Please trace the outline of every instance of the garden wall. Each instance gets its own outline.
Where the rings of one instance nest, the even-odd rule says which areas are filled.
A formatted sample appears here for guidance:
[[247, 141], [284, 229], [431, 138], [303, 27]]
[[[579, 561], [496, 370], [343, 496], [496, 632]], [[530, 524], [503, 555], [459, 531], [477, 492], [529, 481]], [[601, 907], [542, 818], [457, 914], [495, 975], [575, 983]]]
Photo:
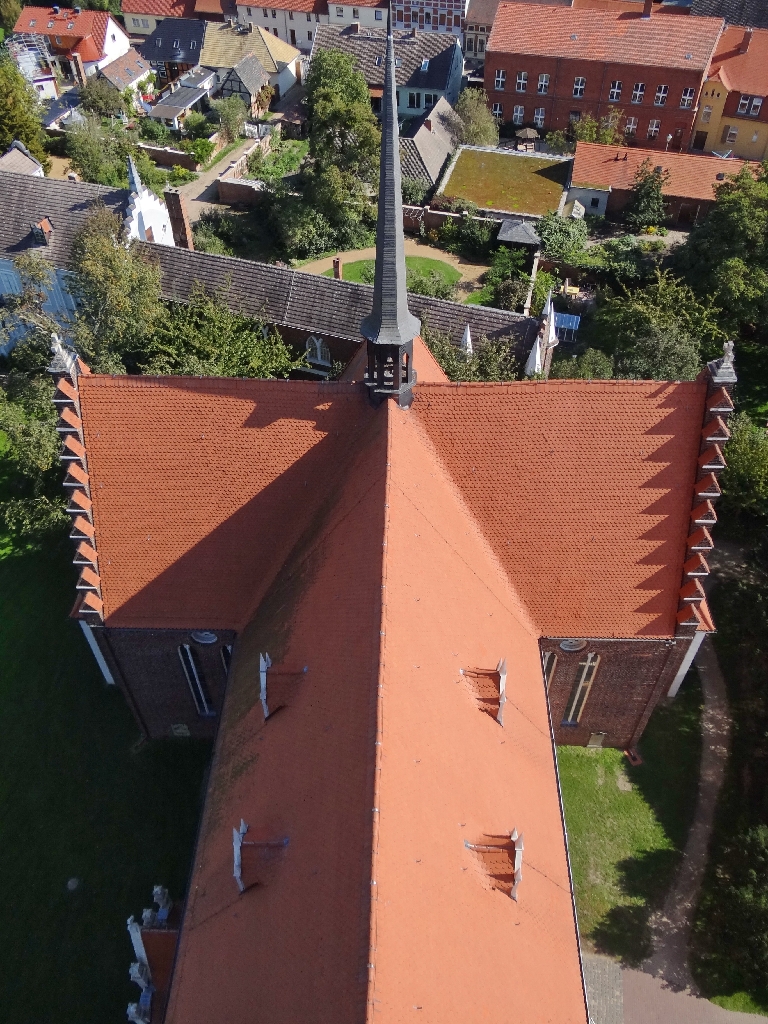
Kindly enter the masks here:
[[[426, 231], [439, 229], [447, 220], [460, 220], [464, 214], [431, 209], [430, 207], [408, 206], [403, 205], [403, 225], [405, 231], [418, 234], [420, 230], [420, 224], [423, 223]], [[500, 223], [510, 215], [498, 211], [487, 211], [488, 215], [483, 217], [474, 216], [472, 219], [479, 221], [486, 221], [490, 220]], [[539, 218], [533, 217], [526, 218], [520, 215], [519, 219], [537, 220]]]
[[[162, 147], [143, 142], [138, 144], [138, 148], [144, 151], [156, 165], [164, 167], [172, 167], [177, 165], [191, 171], [199, 171], [203, 165], [197, 163], [193, 155], [172, 147]], [[215, 145], [210, 160], [226, 145], [224, 138], [217, 132], [209, 138]]]
[[265, 154], [269, 151], [271, 144], [271, 136], [267, 135], [263, 138], [254, 142], [238, 159], [234, 161], [223, 171], [218, 180], [218, 201], [222, 203], [252, 205], [257, 205], [263, 201], [266, 191], [261, 182], [249, 180], [243, 180], [243, 176], [247, 170], [248, 159], [255, 150], [260, 148]]

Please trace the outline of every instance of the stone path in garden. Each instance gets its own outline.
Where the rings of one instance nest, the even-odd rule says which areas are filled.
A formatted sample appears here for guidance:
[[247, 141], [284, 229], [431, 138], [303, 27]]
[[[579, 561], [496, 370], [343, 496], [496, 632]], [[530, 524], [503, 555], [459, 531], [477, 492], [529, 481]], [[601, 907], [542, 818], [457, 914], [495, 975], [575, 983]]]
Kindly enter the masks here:
[[211, 208], [217, 207], [218, 193], [218, 179], [222, 173], [250, 147], [254, 144], [252, 139], [243, 139], [235, 149], [221, 160], [216, 163], [207, 171], [201, 172], [196, 180], [180, 187], [180, 191], [184, 194], [187, 200], [190, 222], [193, 224], [197, 222], [204, 211]]
[[[696, 665], [702, 684], [704, 703], [702, 715], [702, 754], [696, 811], [680, 867], [662, 909], [651, 917], [653, 952], [639, 970], [623, 969], [611, 958], [584, 953], [584, 967], [592, 1021], [596, 1024], [768, 1024], [768, 1017], [726, 1010], [699, 996], [688, 967], [688, 943], [706, 865], [718, 794], [724, 779], [731, 733], [731, 723], [725, 683], [711, 640], [708, 636], [697, 654]], [[735, 546], [723, 545], [721, 575], [733, 569], [741, 562], [741, 553]]]

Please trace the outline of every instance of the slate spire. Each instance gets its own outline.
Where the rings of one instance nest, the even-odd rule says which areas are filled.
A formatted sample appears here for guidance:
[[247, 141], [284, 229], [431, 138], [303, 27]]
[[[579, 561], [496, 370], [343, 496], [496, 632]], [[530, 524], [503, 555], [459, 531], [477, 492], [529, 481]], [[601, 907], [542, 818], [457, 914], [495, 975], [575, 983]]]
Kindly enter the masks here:
[[[396, 76], [391, 10], [388, 15], [384, 87], [382, 103], [382, 135], [373, 308], [361, 325], [361, 332], [368, 342], [369, 352], [368, 383], [378, 396], [408, 394], [407, 400], [400, 398], [400, 404], [410, 404], [410, 390], [415, 379], [412, 369], [412, 341], [420, 334], [421, 322], [408, 310], [403, 230]], [[394, 366], [400, 366], [400, 373], [394, 372]], [[385, 383], [382, 373], [391, 377]]]

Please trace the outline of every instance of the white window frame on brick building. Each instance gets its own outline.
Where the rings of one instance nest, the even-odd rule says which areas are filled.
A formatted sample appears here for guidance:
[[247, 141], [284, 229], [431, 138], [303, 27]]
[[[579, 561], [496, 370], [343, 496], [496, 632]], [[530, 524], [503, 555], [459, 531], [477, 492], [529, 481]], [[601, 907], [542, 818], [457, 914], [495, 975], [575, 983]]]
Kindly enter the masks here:
[[634, 83], [631, 101], [631, 103], [637, 105], [642, 103], [644, 99], [645, 89], [646, 88], [645, 83]]
[[549, 89], [550, 75], [542, 73], [538, 75], [537, 93], [540, 95], [547, 95]]
[[544, 126], [546, 113], [546, 108], [542, 107], [537, 107], [539, 108], [535, 108], [534, 115], [534, 124], [537, 128], [541, 128]]
[[570, 693], [563, 718], [562, 725], [572, 727], [578, 725], [585, 706], [588, 700], [600, 661], [600, 656], [594, 653], [589, 653], [584, 660], [579, 663], [576, 681]]
[[515, 105], [513, 109], [513, 115], [512, 120], [513, 124], [520, 125], [524, 124], [525, 114], [525, 110], [524, 106], [519, 105]]
[[626, 118], [624, 133], [627, 136], [635, 136], [636, 134], [638, 123], [638, 118], [630, 116]]
[[752, 117], [757, 117], [761, 109], [763, 100], [762, 97], [741, 94], [737, 112], [740, 115], [744, 115]]
[[654, 106], [661, 107], [666, 105], [669, 92], [669, 86], [661, 84], [657, 86], [654, 101]]
[[504, 91], [506, 79], [506, 71], [503, 69], [498, 69], [495, 73], [495, 78], [494, 87], [495, 91]]
[[695, 96], [695, 89], [692, 87], [688, 87], [683, 89], [681, 96], [680, 108], [684, 109], [688, 109], [692, 108]]
[[608, 98], [609, 102], [619, 102], [621, 97], [622, 87], [622, 82], [617, 80], [611, 82]]
[[650, 119], [647, 132], [647, 138], [652, 139], [658, 138], [661, 128], [661, 121], [658, 119]]
[[578, 76], [574, 78], [573, 93], [573, 98], [583, 98], [584, 96], [586, 85], [586, 78], [584, 77]]
[[492, 109], [491, 111], [494, 117], [498, 120], [503, 119], [503, 105], [499, 102], [494, 102], [492, 105]]
[[516, 92], [520, 93], [524, 93], [527, 91], [528, 73], [524, 71], [522, 72], [518, 72], [516, 78]]

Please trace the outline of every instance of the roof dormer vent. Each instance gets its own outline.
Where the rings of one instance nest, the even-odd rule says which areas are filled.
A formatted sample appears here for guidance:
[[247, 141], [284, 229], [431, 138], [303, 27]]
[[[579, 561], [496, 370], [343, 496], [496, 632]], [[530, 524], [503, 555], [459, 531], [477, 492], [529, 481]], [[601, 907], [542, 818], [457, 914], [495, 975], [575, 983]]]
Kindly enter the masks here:
[[49, 245], [54, 229], [52, 222], [49, 217], [44, 217], [39, 221], [31, 226], [32, 235], [38, 244]]

